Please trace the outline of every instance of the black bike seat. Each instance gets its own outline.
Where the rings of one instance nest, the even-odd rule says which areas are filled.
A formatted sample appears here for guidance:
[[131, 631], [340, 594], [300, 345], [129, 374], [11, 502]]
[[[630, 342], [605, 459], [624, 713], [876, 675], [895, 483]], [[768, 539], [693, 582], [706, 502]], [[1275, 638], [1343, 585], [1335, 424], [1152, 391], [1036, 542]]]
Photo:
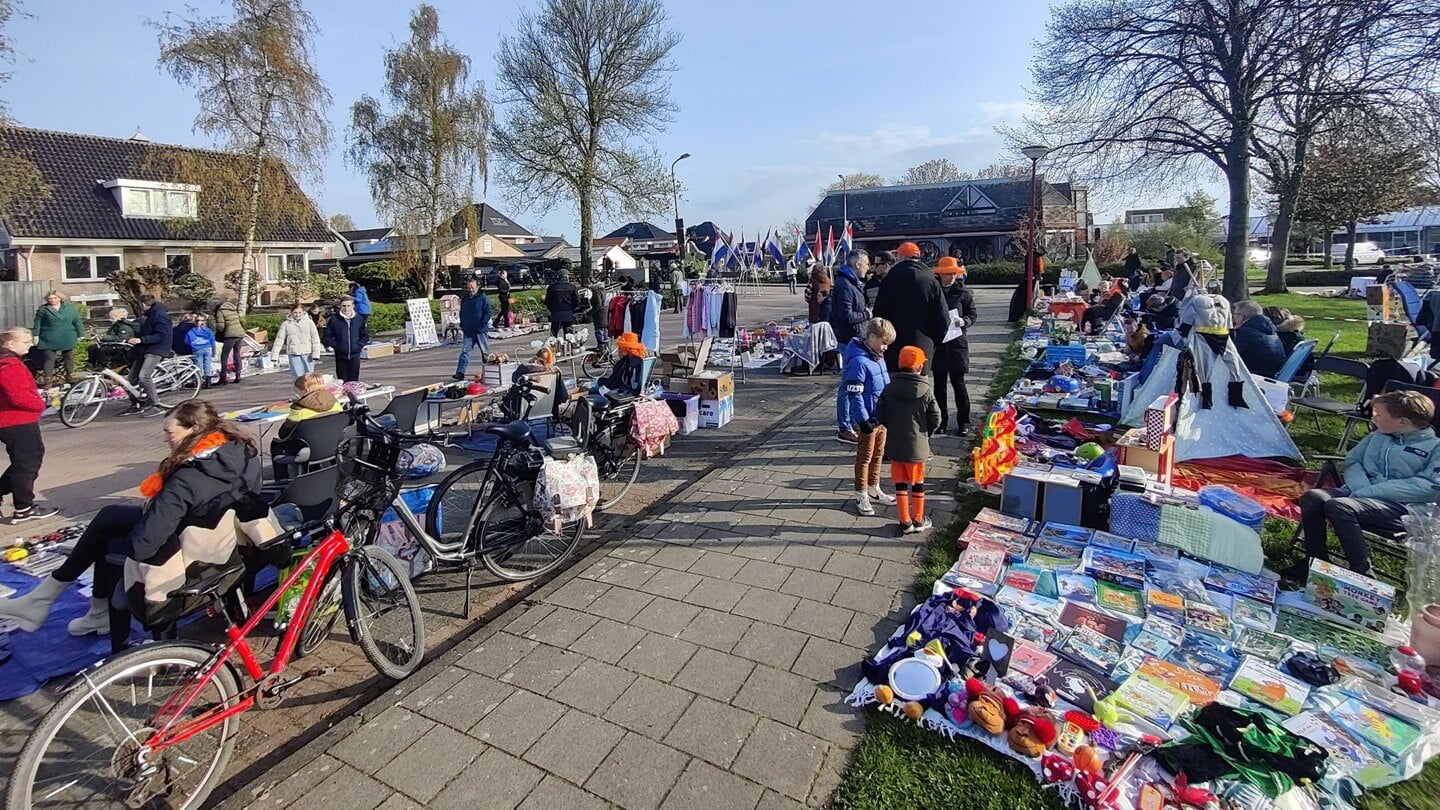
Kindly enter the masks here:
[[584, 452], [584, 447], [572, 436], [553, 436], [544, 442], [548, 455], [558, 460], [565, 460]]
[[517, 444], [528, 444], [532, 435], [530, 427], [526, 422], [518, 420], [503, 424], [486, 427], [486, 432], [490, 433]]

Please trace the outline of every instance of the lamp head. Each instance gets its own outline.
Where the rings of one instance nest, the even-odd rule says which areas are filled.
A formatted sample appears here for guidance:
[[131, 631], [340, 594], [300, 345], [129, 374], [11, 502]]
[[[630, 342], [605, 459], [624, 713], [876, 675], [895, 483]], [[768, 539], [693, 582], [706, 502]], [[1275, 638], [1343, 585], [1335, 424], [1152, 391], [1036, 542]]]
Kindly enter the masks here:
[[1049, 147], [1041, 145], [1030, 145], [1032, 146], [1023, 147], [1020, 151], [1024, 156], [1033, 161], [1038, 161], [1042, 159], [1051, 151]]

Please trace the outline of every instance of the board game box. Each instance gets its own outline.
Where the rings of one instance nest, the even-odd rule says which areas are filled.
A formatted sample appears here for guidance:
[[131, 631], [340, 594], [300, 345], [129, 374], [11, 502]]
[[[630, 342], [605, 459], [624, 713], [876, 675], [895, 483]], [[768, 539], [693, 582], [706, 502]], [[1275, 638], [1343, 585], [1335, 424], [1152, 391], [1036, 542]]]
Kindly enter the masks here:
[[1312, 563], [1304, 594], [1307, 601], [1318, 608], [1376, 631], [1384, 631], [1386, 619], [1393, 607], [1396, 590], [1393, 586], [1353, 572], [1324, 560], [1314, 559]]
[[1213, 606], [1208, 604], [1191, 601], [1186, 601], [1186, 629], [1220, 638], [1228, 641], [1231, 637], [1232, 631], [1232, 622], [1228, 616]]
[[1339, 726], [1350, 731], [1371, 747], [1372, 751], [1388, 761], [1394, 761], [1400, 758], [1422, 735], [1420, 730], [1412, 725], [1375, 708], [1353, 697], [1348, 697], [1332, 710], [1329, 717]]
[[1090, 546], [1086, 548], [1082, 556], [1083, 573], [1098, 580], [1103, 580], [1126, 587], [1137, 589], [1144, 587], [1145, 569], [1145, 558], [1135, 554]]
[[1363, 787], [1367, 788], [1395, 780], [1394, 772], [1384, 763], [1375, 757], [1364, 745], [1329, 718], [1316, 712], [1306, 711], [1282, 722], [1284, 728], [1325, 748], [1330, 755], [1327, 761], [1327, 768], [1334, 768], [1341, 775], [1353, 778]]
[[960, 536], [959, 542], [962, 549], [966, 549], [976, 541], [985, 541], [999, 544], [1008, 548], [1008, 562], [1022, 562], [1027, 556], [1031, 539], [1027, 536], [1019, 532], [985, 524], [972, 522]]
[[1193, 643], [1179, 645], [1166, 659], [1172, 663], [1222, 683], [1226, 681], [1236, 669], [1240, 662], [1236, 657], [1216, 650], [1206, 644]]
[[1030, 678], [1034, 678], [1046, 672], [1056, 661], [1057, 657], [1054, 653], [1026, 641], [1018, 641], [1013, 648], [1010, 666], [1010, 671], [1018, 671]]
[[1129, 553], [1134, 550], [1134, 541], [1109, 532], [1096, 530], [1092, 536], [1091, 545]]
[[1153, 682], [1166, 684], [1186, 694], [1192, 704], [1198, 706], [1207, 704], [1215, 700], [1222, 688], [1219, 682], [1178, 665], [1153, 656], [1147, 656], [1141, 666], [1136, 670], [1136, 674]]
[[1279, 662], [1289, 648], [1291, 643], [1289, 639], [1283, 636], [1270, 632], [1252, 630], [1240, 633], [1234, 644], [1235, 651], [1243, 655], [1252, 655], [1271, 662]]
[[1058, 598], [1075, 601], [1094, 602], [1096, 595], [1096, 583], [1092, 578], [1078, 574], [1055, 574]]
[[1120, 660], [1123, 650], [1120, 642], [1086, 626], [1080, 626], [1075, 628], [1062, 639], [1054, 649], [1060, 653], [1102, 674], [1109, 673]]
[[1002, 544], [976, 539], [969, 544], [955, 565], [955, 572], [986, 582], [997, 582], [1003, 572], [1008, 554], [1008, 549]]
[[1249, 598], [1273, 605], [1275, 601], [1279, 583], [1278, 576], [1264, 571], [1258, 574], [1253, 574], [1213, 563], [1210, 572], [1204, 579], [1204, 584], [1207, 588]]
[[1037, 539], [1044, 539], [1082, 547], [1089, 544], [1093, 536], [1093, 530], [1079, 526], [1052, 522], [1047, 522], [1038, 533]]
[[1110, 616], [1076, 603], [1064, 603], [1060, 610], [1059, 621], [1064, 626], [1074, 628], [1087, 628], [1108, 637], [1118, 643], [1123, 641], [1128, 622], [1121, 618]]
[[1105, 675], [1094, 671], [1070, 659], [1060, 657], [1046, 674], [1050, 685], [1060, 697], [1087, 712], [1093, 712], [1094, 706], [1091, 694], [1096, 699], [1102, 699], [1112, 693], [1117, 686], [1116, 682]]
[[978, 512], [972, 522], [977, 522], [998, 528], [1004, 529], [1022, 534], [1029, 534], [1032, 522], [1027, 518], [1011, 515], [1007, 515], [991, 507], [985, 507]]
[[1230, 614], [1234, 623], [1246, 628], [1268, 632], [1274, 630], [1276, 622], [1276, 612], [1273, 606], [1246, 596], [1234, 595], [1233, 606]]
[[1154, 588], [1147, 588], [1145, 595], [1145, 616], [1153, 616], [1176, 623], [1184, 623], [1184, 598], [1174, 594]]
[[[1299, 713], [1312, 688], [1307, 684], [1282, 672], [1275, 666], [1252, 656], [1247, 656], [1239, 665], [1229, 683], [1230, 688], [1284, 714], [1292, 716]], [[1343, 725], [1350, 728], [1350, 723], [1342, 721], [1338, 709], [1334, 716]]]
[[1162, 681], [1155, 681], [1140, 675], [1138, 670], [1118, 686], [1114, 693], [1113, 701], [1146, 720], [1162, 728], [1169, 728], [1178, 717], [1190, 707], [1191, 699], [1189, 695]]
[[1145, 615], [1145, 609], [1143, 605], [1144, 597], [1140, 591], [1115, 585], [1105, 581], [1098, 581], [1096, 585], [1096, 594], [1095, 603], [1100, 607], [1143, 619]]

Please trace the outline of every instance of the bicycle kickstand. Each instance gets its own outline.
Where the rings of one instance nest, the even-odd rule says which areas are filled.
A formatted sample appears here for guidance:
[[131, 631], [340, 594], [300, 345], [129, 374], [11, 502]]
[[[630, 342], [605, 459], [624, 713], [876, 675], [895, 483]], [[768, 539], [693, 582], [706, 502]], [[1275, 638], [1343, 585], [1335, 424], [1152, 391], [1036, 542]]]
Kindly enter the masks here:
[[464, 587], [462, 619], [466, 621], [470, 620], [471, 604], [472, 575], [474, 568], [473, 561], [467, 560], [465, 567]]

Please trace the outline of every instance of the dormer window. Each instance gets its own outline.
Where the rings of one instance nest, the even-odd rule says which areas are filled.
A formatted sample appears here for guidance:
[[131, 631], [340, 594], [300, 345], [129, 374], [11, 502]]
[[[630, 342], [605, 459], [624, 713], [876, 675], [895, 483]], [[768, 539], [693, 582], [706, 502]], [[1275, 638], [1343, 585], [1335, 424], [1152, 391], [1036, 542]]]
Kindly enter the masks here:
[[117, 179], [103, 183], [106, 187], [111, 189], [124, 216], [128, 218], [159, 219], [193, 218], [197, 217], [197, 197], [201, 186], [189, 184], [166, 183], [129, 179]]

